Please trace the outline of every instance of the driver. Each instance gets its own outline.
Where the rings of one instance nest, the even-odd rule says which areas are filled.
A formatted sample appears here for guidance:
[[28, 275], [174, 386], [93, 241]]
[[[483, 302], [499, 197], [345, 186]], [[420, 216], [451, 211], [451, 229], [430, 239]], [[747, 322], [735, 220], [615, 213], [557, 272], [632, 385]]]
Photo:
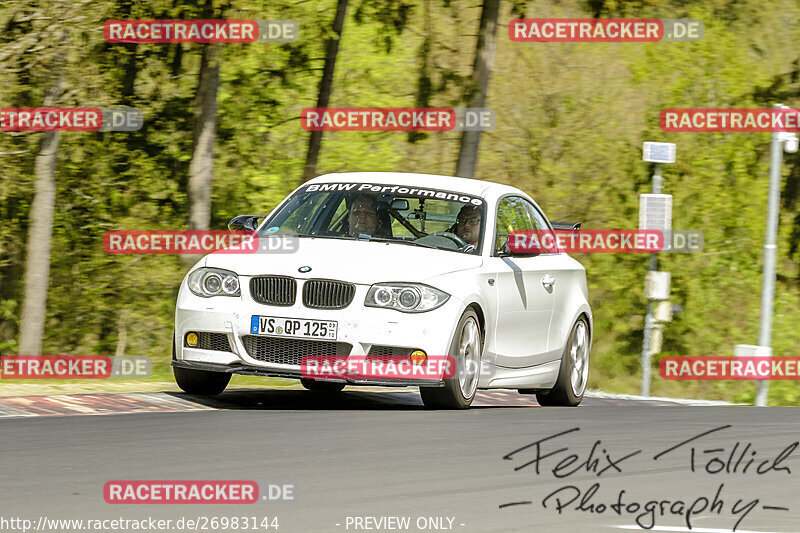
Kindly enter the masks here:
[[349, 224], [349, 229], [348, 233], [350, 237], [357, 237], [361, 234], [371, 235], [375, 235], [378, 227], [378, 211], [373, 197], [363, 194], [356, 197], [352, 202], [348, 218]]
[[457, 216], [455, 230], [456, 234], [469, 244], [477, 247], [479, 238], [481, 222], [481, 209], [476, 206], [468, 204], [461, 208]]

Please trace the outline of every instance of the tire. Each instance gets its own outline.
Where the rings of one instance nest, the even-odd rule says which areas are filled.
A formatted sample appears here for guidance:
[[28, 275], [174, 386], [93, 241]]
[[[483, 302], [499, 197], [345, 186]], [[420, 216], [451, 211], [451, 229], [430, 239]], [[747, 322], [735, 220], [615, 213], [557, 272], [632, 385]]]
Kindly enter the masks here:
[[468, 309], [463, 314], [456, 328], [449, 352], [456, 362], [456, 375], [452, 378], [446, 379], [444, 387], [420, 387], [421, 398], [425, 406], [432, 409], [465, 409], [469, 408], [475, 396], [480, 375], [480, 363], [482, 354], [483, 342], [478, 316], [472, 309]]
[[549, 392], [536, 394], [537, 402], [543, 406], [569, 406], [573, 407], [579, 405], [582, 400], [585, 390], [588, 376], [589, 364], [590, 339], [588, 323], [582, 315], [573, 326], [562, 356], [558, 377], [555, 385]]
[[205, 396], [217, 395], [223, 392], [231, 378], [231, 373], [214, 372], [178, 367], [173, 367], [175, 380], [179, 387], [185, 392], [189, 394]]
[[315, 392], [337, 393], [343, 390], [346, 384], [342, 383], [323, 381], [318, 381], [318, 380], [302, 378], [301, 383], [307, 390]]

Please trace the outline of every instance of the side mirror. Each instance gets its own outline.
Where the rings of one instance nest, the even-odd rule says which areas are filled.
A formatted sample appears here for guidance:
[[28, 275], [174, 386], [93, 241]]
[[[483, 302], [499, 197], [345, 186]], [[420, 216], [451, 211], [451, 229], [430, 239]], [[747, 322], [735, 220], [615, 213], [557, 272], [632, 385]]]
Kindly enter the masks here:
[[397, 211], [406, 211], [410, 209], [408, 200], [404, 199], [396, 199], [391, 202], [390, 209]]
[[497, 236], [495, 248], [495, 256], [500, 257], [507, 257], [512, 255], [509, 245], [509, 236], [505, 234], [498, 234]]
[[510, 244], [511, 235], [505, 234], [498, 234], [496, 242], [495, 256], [500, 257], [530, 257], [540, 255], [543, 251], [535, 248], [528, 250], [524, 248], [515, 247], [512, 251]]
[[260, 220], [267, 217], [260, 215], [240, 215], [235, 217], [229, 222], [227, 226], [230, 231], [256, 231], [259, 224]]
[[554, 230], [567, 230], [576, 231], [580, 230], [581, 226], [581, 222], [574, 223], [568, 222], [555, 222], [551, 221], [551, 224]]

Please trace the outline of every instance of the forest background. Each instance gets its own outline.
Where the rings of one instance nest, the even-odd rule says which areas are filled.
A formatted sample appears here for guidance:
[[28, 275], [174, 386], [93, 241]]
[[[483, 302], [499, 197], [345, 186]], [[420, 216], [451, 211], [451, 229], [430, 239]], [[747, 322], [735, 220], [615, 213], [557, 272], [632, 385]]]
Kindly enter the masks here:
[[[743, 108], [800, 105], [800, 2], [783, 0], [615, 1], [381, 0], [233, 0], [217, 1], [40, 0], [0, 3], [0, 106], [134, 106], [144, 113], [144, 127], [136, 132], [0, 133], [0, 353], [146, 355], [154, 360], [154, 379], [168, 380], [173, 313], [177, 288], [189, 265], [178, 256], [108, 255], [102, 245], [107, 230], [222, 229], [234, 215], [266, 213], [308, 176], [341, 171], [400, 171], [469, 176], [517, 186], [533, 196], [552, 220], [581, 221], [586, 229], [638, 227], [638, 194], [649, 192], [653, 167], [641, 160], [642, 141], [676, 142], [677, 163], [664, 166], [664, 192], [674, 195], [673, 228], [702, 230], [706, 241], [702, 254], [660, 254], [659, 267], [672, 273], [672, 303], [684, 308], [664, 330], [663, 356], [732, 355], [734, 344], [756, 344], [768, 183], [770, 133], [663, 133], [658, 126], [659, 111], [665, 108]], [[576, 254], [586, 267], [595, 326], [590, 387], [612, 392], [638, 393], [645, 307], [643, 280], [649, 258], [640, 254]], [[300, 111], [325, 100], [333, 107], [466, 107], [482, 101], [496, 112], [496, 128], [481, 134], [474, 170], [463, 163], [462, 133], [328, 132], [316, 138], [300, 127]], [[508, 39], [508, 20], [519, 17], [695, 18], [704, 22], [704, 39], [690, 43], [518, 43]], [[110, 44], [103, 40], [103, 22], [112, 19], [216, 19], [298, 20], [300, 39], [285, 44]], [[800, 357], [800, 156], [787, 154], [783, 170], [773, 342], [775, 355]], [[749, 382], [667, 382], [656, 371], [651, 393], [752, 402], [756, 388]], [[788, 381], [771, 383], [770, 404], [795, 406], [800, 400], [800, 383]], [[475, 59], [488, 52], [493, 60], [484, 65]]]

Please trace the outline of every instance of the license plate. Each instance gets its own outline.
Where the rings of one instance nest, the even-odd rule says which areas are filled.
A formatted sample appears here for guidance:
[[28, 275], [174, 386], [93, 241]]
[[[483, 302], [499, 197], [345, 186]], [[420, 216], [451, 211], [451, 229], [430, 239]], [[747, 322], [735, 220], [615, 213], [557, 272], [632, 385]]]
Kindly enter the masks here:
[[337, 336], [337, 321], [329, 321], [253, 315], [251, 321], [251, 333], [276, 336], [322, 339], [332, 340], [336, 340]]

